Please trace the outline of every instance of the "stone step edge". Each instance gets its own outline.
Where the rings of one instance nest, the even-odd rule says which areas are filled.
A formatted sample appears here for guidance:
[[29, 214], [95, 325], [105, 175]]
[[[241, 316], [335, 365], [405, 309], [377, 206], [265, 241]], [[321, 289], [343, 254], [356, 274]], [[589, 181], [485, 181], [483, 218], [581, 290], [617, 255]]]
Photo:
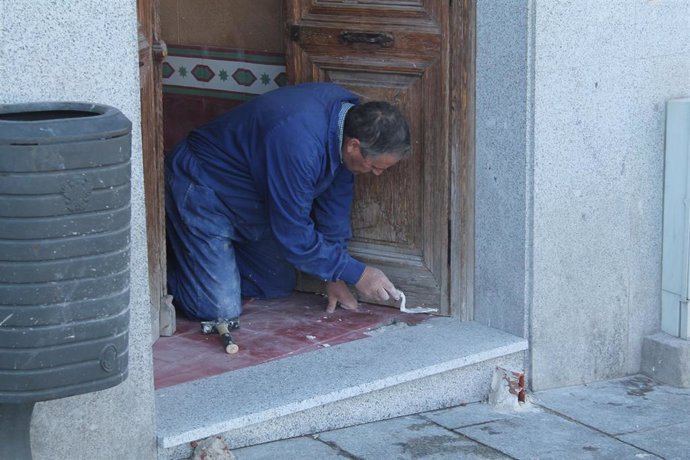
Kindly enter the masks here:
[[158, 436], [158, 447], [165, 449], [217, 434], [268, 421], [280, 417], [369, 393], [400, 384], [420, 379], [445, 372], [519, 352], [527, 349], [527, 340], [516, 338], [515, 342], [433, 365], [360, 384], [301, 400], [258, 412], [230, 419], [174, 434]]
[[464, 367], [524, 350], [523, 348], [517, 349], [513, 346], [504, 346], [495, 349], [468, 356], [438, 365], [431, 366], [417, 370], [338, 390], [301, 401], [286, 404], [279, 407], [235, 418], [175, 435], [159, 438], [159, 445], [164, 448], [200, 439], [216, 434], [267, 421], [272, 419], [307, 410], [320, 406], [365, 394], [403, 383], [424, 378], [429, 376]]
[[[490, 389], [491, 377], [495, 368], [500, 367], [512, 369], [520, 368], [524, 363], [525, 351], [522, 351], [432, 376], [371, 392], [345, 400], [335, 401], [326, 405], [272, 419], [266, 422], [212, 435], [223, 438], [230, 449], [237, 449], [254, 445], [318, 433], [371, 422], [482, 401], [486, 401]], [[163, 449], [158, 447], [158, 460], [185, 460], [191, 457], [194, 449], [191, 442]], [[454, 382], [436, 387], [439, 379]], [[472, 382], [458, 389], [457, 382]], [[430, 383], [435, 390], [429, 391], [425, 389]], [[410, 385], [418, 387], [417, 391], [410, 391]]]

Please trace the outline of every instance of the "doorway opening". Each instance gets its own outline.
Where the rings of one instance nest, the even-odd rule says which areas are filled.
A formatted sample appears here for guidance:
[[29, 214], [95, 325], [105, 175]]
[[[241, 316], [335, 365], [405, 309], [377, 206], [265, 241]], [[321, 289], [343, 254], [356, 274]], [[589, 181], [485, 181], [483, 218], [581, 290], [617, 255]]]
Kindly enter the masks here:
[[[192, 0], [178, 0], [170, 2], [152, 2], [160, 19], [160, 37], [167, 46], [167, 55], [160, 63], [162, 152], [146, 164], [157, 163], [159, 182], [162, 157], [192, 129], [258, 95], [282, 86], [307, 81], [334, 81], [367, 99], [386, 99], [401, 107], [411, 121], [416, 156], [382, 179], [358, 181], [352, 219], [355, 236], [350, 248], [355, 257], [382, 268], [406, 293], [409, 305], [440, 307], [440, 313], [471, 320], [473, 241], [471, 218], [473, 163], [471, 114], [472, 110], [473, 9], [470, 2], [401, 1], [361, 2], [274, 0], [262, 2], [227, 0], [208, 3], [201, 11]], [[247, 303], [236, 339], [264, 358], [244, 356], [245, 362], [254, 363], [363, 337], [370, 329], [422, 322], [427, 315], [403, 315], [396, 308], [363, 304], [364, 316], [340, 310], [325, 316], [325, 299], [318, 294], [294, 293], [291, 298]], [[155, 370], [181, 374], [171, 362], [184, 362], [184, 352], [222, 352], [218, 337], [200, 335], [198, 323], [176, 318], [173, 329], [162, 330], [162, 335], [173, 335], [154, 343]], [[150, 258], [159, 264], [152, 278], [159, 317], [171, 307], [165, 295], [165, 239], [161, 232], [162, 200], [151, 205], [147, 186], [147, 207], [157, 228], [149, 234]], [[308, 277], [299, 282], [302, 291], [320, 291]], [[157, 385], [175, 384], [162, 372], [158, 372]], [[273, 324], [273, 341], [261, 336]], [[204, 378], [186, 364], [190, 377]], [[376, 37], [392, 37], [394, 41], [376, 41]], [[274, 347], [249, 346], [254, 341]], [[161, 182], [155, 194], [160, 198]], [[171, 319], [159, 321], [169, 326]]]

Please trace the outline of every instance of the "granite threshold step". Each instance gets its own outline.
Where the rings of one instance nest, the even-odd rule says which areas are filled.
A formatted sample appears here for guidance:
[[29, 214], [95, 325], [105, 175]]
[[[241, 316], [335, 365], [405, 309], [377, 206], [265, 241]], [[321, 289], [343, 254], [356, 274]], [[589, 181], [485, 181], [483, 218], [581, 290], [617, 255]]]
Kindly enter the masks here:
[[495, 366], [523, 370], [527, 343], [525, 339], [473, 322], [463, 322], [454, 318], [434, 317], [413, 327], [401, 323], [372, 331], [371, 337], [277, 360], [212, 377], [156, 390], [156, 416], [159, 460], [189, 459], [193, 450], [191, 442], [220, 434], [232, 449], [440, 408], [486, 400]]

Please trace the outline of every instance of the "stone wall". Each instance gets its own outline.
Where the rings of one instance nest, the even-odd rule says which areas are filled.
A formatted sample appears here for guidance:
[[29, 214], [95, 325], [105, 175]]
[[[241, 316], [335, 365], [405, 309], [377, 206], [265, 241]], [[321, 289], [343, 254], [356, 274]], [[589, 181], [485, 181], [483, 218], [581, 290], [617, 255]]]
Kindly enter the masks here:
[[38, 403], [34, 411], [31, 433], [34, 459], [155, 459], [154, 417], [149, 306], [141, 147], [136, 8], [136, 1], [73, 0], [68, 2], [49, 0], [0, 0], [0, 103], [70, 100], [109, 104], [121, 110], [133, 123], [132, 170], [132, 205], [129, 376], [125, 382], [111, 389], [85, 395]]
[[527, 337], [527, 325], [525, 280], [528, 275], [526, 263], [527, 219], [526, 211], [528, 138], [526, 134], [529, 121], [528, 31], [528, 6], [526, 1], [479, 0], [477, 4], [476, 59], [476, 194], [475, 315], [476, 320], [521, 337]]
[[[518, 15], [502, 15], [506, 1], [478, 0], [477, 181], [477, 271], [487, 264], [494, 273], [477, 276], [477, 319], [519, 334], [518, 320], [525, 315], [531, 350], [531, 382], [535, 390], [588, 382], [639, 372], [643, 337], [659, 329], [661, 240], [665, 101], [690, 94], [690, 3], [676, 0], [599, 0], [519, 1], [508, 2]], [[483, 47], [482, 40], [498, 36], [509, 48]], [[487, 192], [493, 199], [485, 204]]]

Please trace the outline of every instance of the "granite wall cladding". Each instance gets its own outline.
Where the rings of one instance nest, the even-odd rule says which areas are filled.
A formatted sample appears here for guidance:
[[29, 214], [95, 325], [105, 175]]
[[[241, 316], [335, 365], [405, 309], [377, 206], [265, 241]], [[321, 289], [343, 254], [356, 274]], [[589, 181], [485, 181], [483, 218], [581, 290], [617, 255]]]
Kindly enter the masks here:
[[530, 339], [531, 385], [536, 389], [564, 386], [621, 376], [640, 371], [642, 339], [659, 329], [661, 240], [665, 107], [667, 99], [689, 95], [690, 87], [690, 2], [671, 0], [641, 0], [521, 1], [477, 0], [477, 216], [476, 319]]
[[38, 403], [34, 411], [31, 430], [33, 458], [37, 460], [58, 459], [155, 459], [153, 383], [151, 356], [151, 329], [148, 288], [145, 211], [144, 204], [143, 168], [141, 143], [136, 1], [77, 0], [66, 2], [47, 0], [14, 0], [0, 3], [0, 103], [23, 103], [37, 101], [81, 101], [108, 104], [117, 108], [132, 121], [132, 164], [129, 360], [129, 376], [125, 382], [110, 389], [78, 396]]

